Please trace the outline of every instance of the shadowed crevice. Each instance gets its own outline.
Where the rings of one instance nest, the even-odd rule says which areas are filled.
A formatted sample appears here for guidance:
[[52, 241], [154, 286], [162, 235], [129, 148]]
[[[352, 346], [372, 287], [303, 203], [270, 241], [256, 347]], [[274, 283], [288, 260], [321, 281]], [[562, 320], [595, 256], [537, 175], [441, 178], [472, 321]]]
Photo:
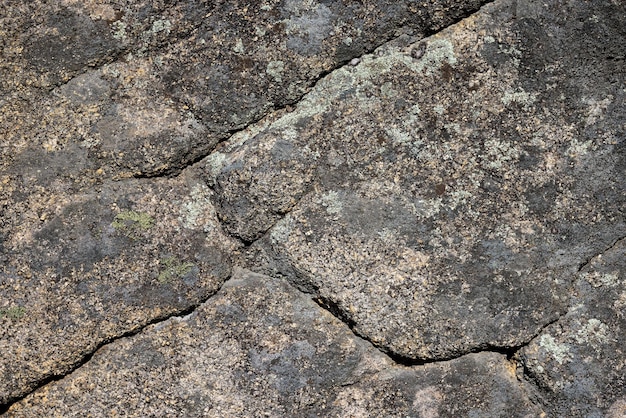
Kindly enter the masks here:
[[527, 346], [547, 328], [560, 320], [567, 312], [559, 315], [555, 318], [545, 324], [527, 340], [519, 344], [511, 346], [498, 346], [490, 344], [484, 344], [480, 346], [456, 355], [440, 357], [432, 359], [416, 358], [405, 356], [394, 352], [383, 346], [372, 341], [368, 336], [361, 333], [356, 329], [356, 322], [351, 318], [333, 301], [328, 298], [312, 295], [312, 300], [322, 308], [330, 313], [336, 318], [348, 326], [355, 336], [370, 343], [374, 347], [389, 358], [396, 364], [407, 367], [420, 366], [428, 364], [445, 362], [455, 360], [469, 354], [473, 354], [485, 352], [497, 353], [505, 356], [507, 360], [513, 362], [517, 365], [516, 356], [519, 350]]
[[580, 273], [584, 269], [594, 260], [600, 257], [604, 254], [610, 251], [620, 243], [621, 241], [626, 240], [626, 236], [625, 236], [615, 239], [607, 248], [596, 254], [590, 257], [583, 262], [578, 266], [577, 272]]

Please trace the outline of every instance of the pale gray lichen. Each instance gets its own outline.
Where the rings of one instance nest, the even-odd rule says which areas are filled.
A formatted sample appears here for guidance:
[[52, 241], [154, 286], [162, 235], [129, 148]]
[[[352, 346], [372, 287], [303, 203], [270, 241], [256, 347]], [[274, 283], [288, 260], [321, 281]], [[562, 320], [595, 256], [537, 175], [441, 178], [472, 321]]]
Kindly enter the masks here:
[[457, 60], [454, 51], [453, 45], [449, 40], [442, 38], [437, 38], [430, 41], [427, 46], [426, 51], [422, 57], [416, 65], [417, 70], [421, 72], [423, 71], [426, 75], [430, 75], [441, 68], [446, 63], [452, 66], [456, 64]]
[[278, 60], [276, 61], [272, 61], [268, 63], [266, 70], [266, 72], [273, 80], [277, 82], [281, 82], [282, 80], [282, 74], [284, 70], [284, 62], [282, 61]]
[[545, 334], [540, 337], [539, 342], [539, 346], [543, 348], [560, 364], [570, 360], [570, 349], [569, 345], [565, 344], [561, 344], [556, 341], [550, 334]]
[[275, 224], [270, 233], [270, 239], [273, 244], [285, 244], [289, 239], [294, 227], [294, 221], [290, 214], [285, 216], [285, 217]]
[[576, 334], [574, 337], [577, 343], [581, 344], [585, 343], [590, 344], [597, 349], [599, 345], [608, 342], [609, 338], [609, 327], [598, 319], [592, 318], [587, 321], [587, 322]]
[[524, 106], [528, 106], [532, 105], [536, 101], [538, 94], [536, 93], [527, 93], [523, 88], [518, 88], [517, 91], [507, 90], [504, 94], [501, 100], [503, 104], [508, 105], [512, 103], [516, 103], [520, 104]]
[[588, 153], [592, 149], [593, 143], [592, 141], [582, 141], [575, 137], [573, 137], [568, 148], [567, 153], [571, 158], [577, 158], [582, 156]]
[[241, 54], [245, 53], [245, 50], [242, 39], [240, 38], [238, 38], [234, 47], [233, 46], [233, 51], [237, 53]]
[[190, 194], [190, 199], [182, 204], [180, 208], [178, 220], [185, 228], [194, 229], [204, 225], [198, 225], [198, 222], [207, 211], [209, 215], [214, 215], [215, 211], [210, 200], [210, 189], [205, 185], [197, 184], [199, 185], [194, 185]]
[[207, 173], [207, 177], [212, 186], [215, 180], [226, 164], [227, 160], [227, 155], [219, 151], [215, 151], [206, 158], [205, 162], [205, 166]]
[[333, 215], [337, 214], [341, 212], [343, 208], [343, 204], [339, 198], [338, 192], [334, 191], [329, 191], [321, 195], [319, 201], [321, 205], [325, 207], [327, 213]]
[[116, 39], [122, 41], [124, 41], [126, 37], [126, 24], [123, 22], [118, 20], [118, 21], [113, 22], [111, 25], [112, 32], [112, 36]]
[[603, 119], [606, 112], [608, 108], [613, 101], [614, 97], [612, 95], [608, 95], [607, 97], [601, 100], [597, 100], [593, 98], [585, 98], [581, 101], [588, 105], [586, 123], [587, 126], [592, 125]]
[[161, 19], [154, 21], [151, 28], [149, 32], [153, 34], [164, 31], [167, 34], [169, 34], [171, 29], [172, 24], [169, 20], [165, 19]]
[[502, 141], [498, 139], [494, 138], [485, 141], [486, 154], [489, 158], [484, 161], [482, 165], [487, 169], [500, 170], [518, 159], [520, 155], [520, 150], [507, 141]]
[[614, 287], [620, 284], [621, 282], [619, 278], [619, 271], [608, 273], [604, 273], [604, 274], [597, 272], [586, 273], [582, 275], [588, 283], [589, 282], [593, 287], [599, 287], [603, 286]]

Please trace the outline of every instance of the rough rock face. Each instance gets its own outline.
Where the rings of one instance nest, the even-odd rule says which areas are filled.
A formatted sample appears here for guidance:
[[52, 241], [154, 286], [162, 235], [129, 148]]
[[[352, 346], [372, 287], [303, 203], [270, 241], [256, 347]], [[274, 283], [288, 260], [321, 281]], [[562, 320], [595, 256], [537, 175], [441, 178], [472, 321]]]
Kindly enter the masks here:
[[[534, 337], [540, 329], [565, 312], [574, 275], [581, 264], [626, 233], [623, 211], [626, 206], [624, 154], [618, 131], [605, 125], [606, 113], [622, 112], [623, 90], [586, 97], [570, 85], [575, 65], [528, 69], [542, 49], [539, 43], [524, 57], [522, 41], [531, 34], [512, 9], [500, 10], [496, 20], [489, 10], [408, 47], [392, 48], [362, 58], [360, 65], [338, 69], [323, 80], [293, 111], [229, 151], [209, 157], [223, 162], [213, 181], [221, 199], [218, 212], [229, 232], [251, 241], [272, 230], [258, 244], [270, 253], [270, 265], [339, 310], [359, 333], [391, 353], [410, 359], [430, 360], [453, 357], [482, 348], [522, 346]], [[604, 100], [606, 111], [596, 108]]]
[[436, 413], [454, 415], [454, 411], [463, 410], [482, 416], [509, 416], [514, 412], [526, 409], [534, 417], [541, 412], [530, 403], [517, 383], [514, 370], [503, 355], [491, 353], [474, 354], [446, 363], [413, 368], [396, 365], [368, 343], [354, 336], [347, 326], [283, 281], [239, 271], [224, 286], [221, 291], [190, 315], [151, 326], [132, 339], [122, 339], [103, 348], [84, 366], [71, 375], [29, 397], [10, 411], [9, 416], [81, 416], [106, 412], [112, 415], [123, 414], [128, 411], [137, 416], [312, 416], [432, 416]]
[[617, 1], [543, 0], [357, 2], [297, 1], [50, 2], [0, 0], [0, 411], [8, 416], [310, 416], [521, 417], [525, 416], [620, 417], [626, 415], [624, 308], [626, 304], [626, 5]]

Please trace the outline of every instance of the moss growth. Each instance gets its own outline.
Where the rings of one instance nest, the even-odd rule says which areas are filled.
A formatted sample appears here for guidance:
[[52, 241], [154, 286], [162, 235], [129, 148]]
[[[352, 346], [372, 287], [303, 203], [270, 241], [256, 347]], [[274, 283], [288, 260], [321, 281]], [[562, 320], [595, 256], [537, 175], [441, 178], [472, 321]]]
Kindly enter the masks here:
[[160, 264], [166, 268], [160, 272], [157, 278], [160, 283], [166, 283], [170, 281], [175, 278], [181, 278], [188, 274], [194, 266], [194, 264], [190, 262], [181, 262], [178, 258], [171, 256], [172, 257], [167, 257], [160, 260]]
[[25, 309], [22, 307], [18, 306], [14, 306], [6, 309], [0, 309], [0, 318], [4, 317], [8, 317], [10, 319], [17, 320], [21, 318], [25, 315]]
[[137, 238], [140, 232], [149, 230], [154, 224], [154, 219], [146, 213], [129, 210], [125, 210], [116, 215], [112, 223], [112, 227], [119, 231], [128, 237], [133, 239]]

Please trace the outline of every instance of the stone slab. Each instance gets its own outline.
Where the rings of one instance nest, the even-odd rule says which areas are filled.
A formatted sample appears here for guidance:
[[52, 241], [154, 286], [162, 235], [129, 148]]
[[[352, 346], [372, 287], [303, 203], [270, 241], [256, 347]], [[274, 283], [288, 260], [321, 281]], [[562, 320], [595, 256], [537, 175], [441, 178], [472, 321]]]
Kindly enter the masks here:
[[30, 195], [13, 210], [20, 214], [19, 223], [3, 241], [0, 274], [0, 381], [0, 402], [4, 403], [27, 393], [46, 379], [65, 374], [103, 343], [140, 329], [150, 323], [196, 306], [215, 292], [230, 275], [230, 256], [240, 245], [222, 232], [210, 202], [210, 190], [196, 179], [181, 177], [176, 179], [148, 180], [130, 180], [98, 186], [87, 192], [74, 195], [46, 190]]

